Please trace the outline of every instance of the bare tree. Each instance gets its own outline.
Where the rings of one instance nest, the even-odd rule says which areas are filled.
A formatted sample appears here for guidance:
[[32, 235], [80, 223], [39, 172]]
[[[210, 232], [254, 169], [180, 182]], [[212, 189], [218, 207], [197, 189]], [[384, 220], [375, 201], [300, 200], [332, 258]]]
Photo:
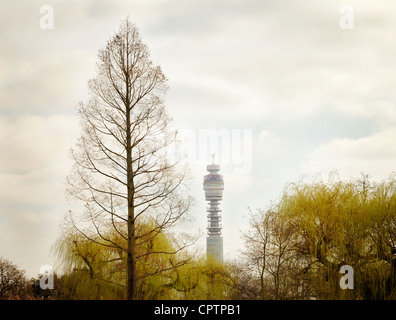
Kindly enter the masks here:
[[300, 243], [297, 233], [292, 223], [288, 220], [284, 219], [278, 214], [274, 212], [268, 212], [270, 229], [270, 243], [267, 254], [267, 270], [273, 280], [273, 295], [274, 299], [284, 299], [295, 298], [299, 296], [300, 278], [300, 271], [301, 267], [298, 260], [299, 256], [298, 251]]
[[271, 218], [273, 217], [262, 210], [258, 210], [257, 214], [255, 214], [251, 211], [249, 211], [249, 232], [247, 232], [242, 235], [245, 245], [245, 250], [243, 253], [247, 260], [248, 267], [253, 274], [258, 274], [260, 278], [260, 294], [262, 299], [267, 299], [267, 290], [266, 286], [265, 275], [267, 268], [268, 252], [269, 252], [271, 232]]
[[8, 260], [0, 257], [0, 300], [7, 299], [24, 299], [29, 289], [29, 283], [25, 275], [24, 271], [19, 269], [18, 267]]
[[276, 206], [266, 211], [258, 209], [256, 213], [249, 211], [249, 230], [241, 235], [245, 245], [244, 253], [247, 269], [251, 271], [251, 276], [257, 279], [260, 285], [259, 293], [261, 299], [281, 299], [298, 297], [302, 281], [299, 262], [299, 256], [298, 252], [300, 244], [297, 232], [291, 222], [282, 218], [277, 210]]
[[[72, 212], [71, 217], [72, 224], [89, 240], [125, 253], [127, 268], [127, 299], [137, 299], [137, 281], [148, 274], [137, 274], [137, 263], [146, 256], [158, 253], [174, 254], [190, 244], [185, 238], [173, 238], [175, 242], [173, 248], [168, 252], [158, 252], [151, 250], [147, 245], [153, 238], [169, 229], [187, 213], [192, 202], [186, 191], [187, 168], [175, 156], [170, 157], [166, 155], [177, 143], [177, 132], [170, 127], [171, 120], [166, 113], [164, 105], [164, 95], [167, 89], [167, 79], [159, 66], [154, 65], [150, 59], [148, 48], [141, 40], [137, 27], [127, 19], [122, 22], [120, 29], [108, 42], [105, 48], [99, 51], [96, 77], [89, 81], [90, 98], [88, 102], [79, 104], [78, 109], [81, 118], [82, 134], [72, 154], [75, 164], [69, 177], [67, 194], [81, 201], [84, 205], [83, 214], [78, 221]], [[148, 250], [138, 250], [138, 246], [145, 246]], [[162, 272], [160, 266], [151, 273]], [[113, 230], [112, 237], [107, 236], [109, 229]]]

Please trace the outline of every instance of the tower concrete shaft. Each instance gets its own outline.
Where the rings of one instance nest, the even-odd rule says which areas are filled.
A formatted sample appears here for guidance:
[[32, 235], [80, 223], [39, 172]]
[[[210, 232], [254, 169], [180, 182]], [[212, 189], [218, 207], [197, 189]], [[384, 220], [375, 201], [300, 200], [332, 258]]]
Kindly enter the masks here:
[[223, 176], [217, 173], [220, 169], [219, 165], [212, 164], [207, 166], [208, 174], [204, 176], [203, 188], [205, 192], [205, 199], [209, 202], [209, 206], [207, 209], [207, 217], [208, 221], [207, 232], [207, 256], [209, 259], [213, 259], [218, 262], [223, 262], [223, 245], [222, 230], [220, 210], [219, 204], [223, 196], [224, 185]]

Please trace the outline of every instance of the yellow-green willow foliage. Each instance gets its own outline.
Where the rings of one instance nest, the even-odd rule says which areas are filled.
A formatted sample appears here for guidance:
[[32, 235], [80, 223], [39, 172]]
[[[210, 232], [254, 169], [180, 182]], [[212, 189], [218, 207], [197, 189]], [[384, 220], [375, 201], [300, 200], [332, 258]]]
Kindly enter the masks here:
[[[64, 230], [63, 234], [56, 242], [53, 247], [53, 251], [57, 259], [58, 272], [62, 273], [60, 299], [124, 299], [126, 295], [126, 279], [127, 275], [126, 254], [126, 240], [122, 235], [109, 228], [109, 231], [96, 238], [86, 236], [75, 229], [69, 227]], [[155, 235], [149, 231], [153, 229], [151, 225], [141, 226], [137, 232], [139, 236], [136, 248], [138, 279], [138, 299], [167, 299], [165, 288], [170, 285], [170, 274], [176, 269], [188, 262], [192, 258], [186, 253], [179, 253], [173, 249], [170, 237], [158, 231]], [[119, 231], [123, 226], [118, 226]]]
[[230, 267], [226, 264], [215, 262], [217, 261], [208, 260], [204, 257], [200, 257], [168, 273], [168, 283], [161, 287], [166, 298], [167, 299], [200, 300], [216, 300], [233, 299], [233, 287], [230, 278]]
[[69, 230], [69, 232], [58, 239], [53, 248], [54, 253], [56, 254], [59, 272], [64, 274], [60, 277], [61, 287], [61, 291], [57, 295], [62, 299], [84, 300], [101, 299], [122, 299], [125, 295], [125, 272], [124, 253], [107, 246], [103, 241], [101, 244], [90, 241], [76, 231]]
[[[394, 276], [395, 270], [395, 261], [392, 253], [396, 253], [396, 181], [394, 177], [377, 184], [371, 184], [366, 177], [359, 181], [339, 181], [332, 183], [326, 183], [322, 182], [293, 184], [288, 187], [274, 209], [284, 221], [293, 226], [297, 236], [296, 252], [300, 257], [302, 270], [309, 275], [311, 289], [308, 298], [331, 299], [380, 299], [389, 298], [395, 286]], [[353, 267], [354, 273], [354, 289], [342, 290], [339, 285], [339, 281], [342, 276], [339, 272], [342, 265], [349, 265]]]

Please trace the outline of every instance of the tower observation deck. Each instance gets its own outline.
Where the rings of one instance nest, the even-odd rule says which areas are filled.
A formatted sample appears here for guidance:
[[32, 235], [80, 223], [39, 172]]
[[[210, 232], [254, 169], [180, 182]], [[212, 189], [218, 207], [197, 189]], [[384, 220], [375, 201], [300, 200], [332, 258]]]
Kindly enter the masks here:
[[207, 230], [207, 257], [213, 259], [218, 262], [223, 262], [223, 240], [221, 232], [222, 230], [219, 203], [222, 199], [223, 195], [224, 185], [223, 176], [217, 173], [220, 171], [220, 165], [212, 164], [207, 166], [208, 174], [204, 176], [203, 188], [205, 192], [205, 200], [209, 202], [209, 206], [207, 210], [208, 225]]

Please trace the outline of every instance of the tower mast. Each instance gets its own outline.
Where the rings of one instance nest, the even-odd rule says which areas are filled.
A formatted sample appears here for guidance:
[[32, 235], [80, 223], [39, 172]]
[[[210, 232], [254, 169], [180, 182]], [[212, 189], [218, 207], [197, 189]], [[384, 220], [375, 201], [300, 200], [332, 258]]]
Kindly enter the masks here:
[[207, 230], [207, 258], [212, 259], [218, 262], [223, 262], [223, 244], [221, 218], [219, 204], [223, 196], [224, 185], [223, 176], [217, 173], [221, 170], [219, 165], [214, 164], [214, 155], [212, 155], [212, 164], [207, 166], [208, 174], [204, 176], [203, 188], [205, 192], [205, 200], [209, 202], [209, 206], [207, 210], [208, 225]]

